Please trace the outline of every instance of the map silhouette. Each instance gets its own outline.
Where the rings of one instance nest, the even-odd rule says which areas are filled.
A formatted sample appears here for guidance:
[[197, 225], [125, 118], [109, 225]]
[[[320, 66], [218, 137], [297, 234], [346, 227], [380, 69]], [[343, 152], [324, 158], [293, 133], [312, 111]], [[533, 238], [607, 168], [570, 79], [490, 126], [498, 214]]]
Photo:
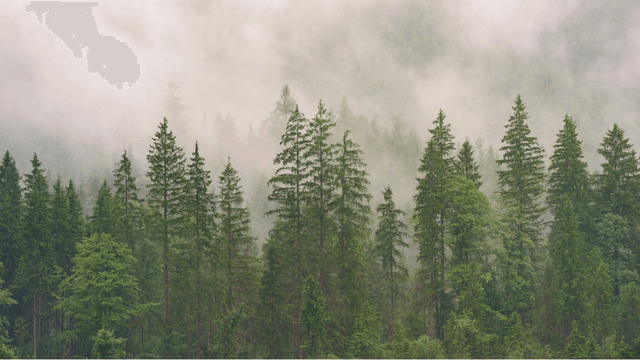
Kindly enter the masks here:
[[87, 69], [90, 73], [97, 73], [111, 85], [115, 85], [121, 91], [124, 84], [128, 83], [130, 87], [140, 78], [141, 72], [137, 57], [128, 44], [113, 37], [101, 34], [98, 29], [93, 13], [93, 8], [99, 6], [97, 2], [32, 1], [31, 1], [26, 8], [26, 12], [35, 12], [39, 22], [44, 24], [60, 39], [66, 44], [76, 58], [82, 58], [86, 51]]

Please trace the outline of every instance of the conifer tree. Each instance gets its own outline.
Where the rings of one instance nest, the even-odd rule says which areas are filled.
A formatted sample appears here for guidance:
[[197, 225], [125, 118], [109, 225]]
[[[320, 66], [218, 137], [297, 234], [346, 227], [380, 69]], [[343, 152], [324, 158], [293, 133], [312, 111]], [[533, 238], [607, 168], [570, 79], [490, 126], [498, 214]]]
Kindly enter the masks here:
[[605, 339], [614, 329], [613, 306], [613, 288], [611, 284], [611, 279], [608, 272], [608, 266], [602, 260], [590, 277], [591, 279], [587, 293], [591, 295], [590, 304], [591, 310], [591, 322], [596, 338], [600, 343], [602, 352], [605, 348]]
[[528, 115], [519, 94], [515, 100], [514, 113], [505, 127], [507, 131], [502, 140], [503, 145], [500, 149], [503, 153], [503, 158], [497, 162], [506, 168], [498, 172], [501, 189], [500, 195], [507, 209], [509, 215], [505, 219], [512, 235], [504, 237], [504, 252], [502, 268], [504, 275], [507, 312], [519, 311], [522, 322], [529, 320], [527, 310], [532, 308], [534, 299], [533, 286], [536, 281], [536, 274], [539, 258], [543, 207], [540, 202], [545, 188], [543, 166], [544, 149], [538, 145], [537, 139], [531, 136], [527, 121]]
[[382, 264], [382, 268], [385, 273], [389, 291], [389, 299], [391, 319], [390, 331], [393, 338], [393, 329], [394, 315], [396, 308], [396, 299], [399, 292], [399, 285], [406, 281], [409, 272], [400, 260], [404, 257], [398, 248], [409, 246], [404, 240], [407, 235], [406, 230], [408, 226], [397, 218], [406, 214], [401, 210], [396, 209], [391, 189], [388, 185], [383, 192], [384, 202], [378, 205], [376, 209], [379, 215], [379, 221], [378, 228], [375, 233], [375, 250]]
[[[335, 261], [337, 276], [337, 304], [335, 308], [338, 312], [332, 317], [337, 319], [339, 330], [343, 337], [347, 340], [355, 326], [356, 315], [360, 313], [359, 305], [366, 296], [366, 282], [365, 261], [363, 251], [364, 243], [370, 234], [369, 227], [371, 210], [369, 204], [371, 197], [367, 189], [369, 182], [367, 178], [366, 165], [361, 158], [362, 152], [357, 145], [349, 137], [348, 129], [344, 134], [336, 155], [336, 184], [338, 188], [336, 196], [331, 205], [335, 211], [336, 225]], [[344, 344], [344, 348], [334, 350], [337, 356], [347, 355], [347, 348], [348, 344]]]
[[117, 168], [113, 171], [114, 177], [115, 196], [119, 201], [120, 214], [119, 217], [119, 226], [122, 232], [121, 236], [125, 244], [129, 246], [131, 250], [135, 253], [135, 246], [133, 233], [134, 217], [134, 205], [138, 200], [138, 189], [135, 183], [136, 179], [131, 173], [132, 169], [130, 160], [127, 155], [127, 151], [125, 149], [120, 161], [116, 164]]
[[54, 245], [50, 238], [51, 231], [50, 198], [47, 182], [40, 162], [35, 153], [31, 161], [32, 169], [31, 174], [26, 174], [25, 208], [24, 230], [24, 243], [18, 269], [19, 287], [27, 290], [32, 299], [32, 321], [33, 357], [37, 358], [37, 343], [40, 338], [41, 314], [48, 309], [42, 309], [43, 301], [46, 302], [51, 293], [50, 285], [55, 263], [55, 256]]
[[201, 323], [202, 318], [201, 302], [205, 292], [203, 286], [204, 276], [203, 272], [205, 264], [205, 255], [212, 252], [212, 239], [215, 233], [215, 224], [214, 220], [215, 208], [215, 201], [214, 194], [209, 192], [208, 189], [211, 185], [212, 181], [209, 171], [204, 170], [204, 159], [199, 155], [198, 144], [196, 141], [195, 150], [193, 153], [193, 157], [187, 171], [188, 181], [186, 188], [188, 193], [186, 199], [187, 202], [186, 211], [189, 221], [189, 234], [192, 240], [195, 253], [196, 309], [196, 358], [200, 358], [200, 352], [202, 332]]
[[[181, 229], [183, 210], [182, 206], [184, 194], [185, 168], [184, 153], [182, 148], [177, 146], [173, 132], [168, 129], [168, 121], [166, 116], [159, 126], [149, 150], [147, 157], [150, 167], [147, 175], [152, 183], [147, 185], [148, 189], [147, 200], [152, 209], [161, 213], [160, 224], [162, 228], [161, 239], [162, 243], [163, 279], [163, 324], [165, 331], [165, 336], [168, 336], [168, 321], [167, 316], [169, 289], [169, 251], [171, 236], [179, 234]], [[166, 346], [162, 356], [167, 357]]]
[[638, 212], [638, 181], [640, 181], [640, 171], [638, 168], [638, 159], [634, 150], [633, 150], [628, 138], [624, 139], [624, 131], [615, 123], [613, 129], [608, 131], [606, 136], [597, 152], [604, 157], [606, 162], [602, 164], [602, 173], [597, 177], [598, 193], [598, 205], [601, 211], [623, 216], [628, 219]]
[[634, 348], [640, 343], [640, 287], [633, 281], [621, 288], [619, 316], [619, 321], [618, 323], [620, 327], [619, 332], [631, 347]]
[[446, 264], [445, 243], [445, 226], [449, 200], [447, 199], [446, 190], [447, 183], [455, 171], [455, 159], [450, 155], [454, 148], [453, 137], [450, 132], [450, 124], [444, 125], [445, 114], [440, 110], [438, 116], [434, 122], [435, 128], [429, 131], [431, 135], [424, 152], [419, 170], [424, 176], [418, 179], [417, 193], [414, 197], [415, 205], [414, 219], [415, 223], [415, 236], [419, 246], [419, 258], [422, 275], [427, 282], [426, 289], [429, 299], [429, 335], [432, 339], [436, 337], [443, 338], [444, 323], [447, 312], [445, 301], [445, 268]]
[[68, 255], [66, 250], [68, 247], [66, 243], [70, 237], [69, 214], [70, 216], [68, 198], [62, 185], [60, 177], [58, 177], [56, 182], [53, 187], [54, 192], [52, 201], [51, 218], [51, 236], [55, 248], [57, 263], [61, 268], [65, 266], [68, 259], [65, 257]]
[[458, 152], [458, 161], [456, 165], [457, 174], [465, 177], [475, 183], [478, 189], [483, 183], [481, 180], [482, 176], [478, 172], [479, 166], [474, 159], [474, 152], [468, 138], [462, 145]]
[[551, 164], [549, 167], [550, 174], [547, 202], [554, 213], [565, 204], [561, 197], [566, 194], [577, 212], [580, 225], [580, 230], [586, 233], [589, 229], [589, 224], [590, 220], [588, 210], [591, 202], [590, 183], [589, 175], [587, 171], [587, 163], [583, 161], [582, 147], [582, 143], [578, 138], [576, 130], [576, 123], [570, 116], [566, 115], [564, 119], [564, 127], [559, 131], [554, 149], [554, 153], [551, 157]]
[[16, 271], [18, 267], [18, 261], [21, 255], [20, 236], [21, 232], [20, 227], [22, 221], [23, 207], [22, 191], [20, 187], [20, 176], [15, 161], [8, 150], [4, 155], [0, 164], [0, 252], [1, 260], [4, 265], [4, 278], [8, 287], [13, 286]]
[[61, 259], [59, 261], [63, 270], [68, 277], [70, 274], [72, 264], [71, 259], [76, 255], [76, 244], [82, 241], [85, 231], [85, 219], [83, 215], [82, 206], [80, 202], [78, 193], [76, 193], [74, 182], [70, 179], [68, 184], [64, 191], [66, 198], [68, 214], [66, 218], [67, 220], [66, 234], [59, 246], [59, 251]]
[[[314, 253], [318, 252], [319, 276], [319, 285], [323, 295], [326, 295], [325, 282], [326, 265], [325, 254], [327, 250], [326, 242], [331, 238], [333, 229], [333, 214], [330, 206], [334, 199], [336, 190], [335, 181], [335, 158], [336, 146], [328, 142], [332, 129], [335, 125], [320, 100], [317, 114], [309, 123], [310, 142], [307, 151], [303, 154], [309, 165], [309, 177], [305, 184], [309, 197], [307, 210], [311, 229], [310, 237], [313, 244], [309, 244], [315, 249], [309, 249]], [[317, 263], [309, 259], [308, 263]]]
[[[302, 211], [308, 197], [304, 184], [309, 176], [309, 165], [304, 155], [309, 145], [308, 121], [296, 106], [295, 110], [288, 120], [285, 132], [282, 136], [280, 144], [285, 147], [274, 159], [274, 164], [280, 165], [275, 174], [268, 182], [273, 189], [268, 199], [276, 203], [276, 209], [271, 213], [277, 215], [269, 240], [278, 252], [283, 252], [287, 261], [287, 272], [295, 274], [291, 287], [285, 291], [291, 294], [292, 328], [292, 338], [293, 355], [302, 358], [302, 341], [301, 334], [302, 278], [303, 274], [302, 263], [303, 239], [303, 230], [305, 223]], [[272, 271], [269, 275], [275, 275]], [[268, 269], [271, 264], [267, 264]]]
[[576, 320], [582, 320], [581, 316], [584, 312], [583, 295], [586, 270], [584, 260], [587, 254], [584, 242], [584, 236], [578, 227], [578, 219], [570, 195], [565, 193], [559, 198], [565, 202], [555, 209], [556, 214], [549, 239], [549, 254], [551, 258], [553, 277], [555, 312], [554, 320], [556, 324], [555, 329], [566, 336], [572, 332], [571, 325]]
[[112, 235], [116, 232], [117, 220], [117, 215], [116, 200], [112, 197], [111, 189], [106, 180], [104, 180], [103, 184], [99, 190], [97, 199], [93, 209], [93, 213], [90, 218], [91, 220], [90, 225], [91, 233], [96, 233], [100, 234], [102, 233]]
[[[223, 272], [224, 296], [223, 303], [227, 313], [224, 319], [224, 326], [229, 326], [229, 322], [234, 320], [232, 315], [243, 307], [244, 313], [251, 315], [258, 289], [257, 259], [255, 252], [255, 239], [250, 233], [250, 217], [244, 202], [239, 184], [240, 178], [228, 159], [227, 165], [219, 178], [218, 231], [218, 244], [222, 247], [221, 266]], [[226, 352], [230, 351], [231, 343], [223, 343]]]

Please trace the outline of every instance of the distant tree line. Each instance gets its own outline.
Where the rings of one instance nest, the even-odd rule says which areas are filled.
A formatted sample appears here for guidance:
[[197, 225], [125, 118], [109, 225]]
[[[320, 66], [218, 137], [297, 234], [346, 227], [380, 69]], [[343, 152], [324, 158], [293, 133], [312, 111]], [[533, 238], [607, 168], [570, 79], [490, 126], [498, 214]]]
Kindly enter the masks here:
[[[588, 173], [574, 119], [565, 115], [546, 168], [546, 153], [530, 131], [524, 103], [518, 94], [498, 153], [466, 141], [457, 146], [444, 112], [439, 110], [421, 156], [414, 148], [415, 133], [406, 133], [398, 122], [385, 149], [404, 159], [393, 165], [401, 174], [414, 174], [411, 209], [397, 207], [391, 181], [377, 197], [382, 200], [373, 206], [369, 173], [364, 150], [354, 139], [377, 138], [363, 133], [377, 127], [353, 115], [344, 101], [339, 116], [332, 115], [321, 101], [313, 117], [304, 116], [286, 86], [261, 135], [277, 133], [280, 139], [274, 173], [265, 178], [252, 199], [245, 199], [238, 172], [229, 157], [215, 184], [195, 141], [190, 157], [178, 145], [165, 117], [148, 146], [145, 198], [141, 198], [127, 150], [113, 167], [113, 185], [103, 180], [90, 216], [84, 213], [74, 180], [48, 179], [36, 154], [32, 156], [30, 173], [20, 174], [8, 150], [0, 163], [0, 256], [2, 264], [0, 287], [0, 357], [31, 358], [107, 357], [112, 358], [577, 358], [640, 358], [640, 173], [637, 154], [617, 123], [605, 135], [597, 152], [605, 159], [598, 173]], [[268, 221], [265, 241], [260, 252], [251, 220]], [[417, 250], [415, 266], [408, 266], [404, 251], [413, 245]], [[249, 213], [260, 202], [260, 214]], [[400, 169], [415, 162], [414, 170]]]

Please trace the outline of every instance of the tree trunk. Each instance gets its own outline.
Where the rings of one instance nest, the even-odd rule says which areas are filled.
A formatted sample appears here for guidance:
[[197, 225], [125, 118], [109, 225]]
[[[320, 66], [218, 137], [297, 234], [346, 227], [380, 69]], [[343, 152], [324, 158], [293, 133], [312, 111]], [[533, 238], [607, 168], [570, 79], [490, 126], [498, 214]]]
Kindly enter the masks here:
[[36, 359], [37, 357], [37, 326], [36, 315], [37, 311], [36, 306], [36, 293], [35, 288], [34, 286], [33, 303], [33, 358]]

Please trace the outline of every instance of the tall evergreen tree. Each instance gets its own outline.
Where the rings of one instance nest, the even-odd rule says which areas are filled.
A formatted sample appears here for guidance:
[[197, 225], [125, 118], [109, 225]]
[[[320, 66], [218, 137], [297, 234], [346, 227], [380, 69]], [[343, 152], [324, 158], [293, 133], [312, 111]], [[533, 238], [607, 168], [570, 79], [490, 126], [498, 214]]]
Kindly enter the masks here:
[[119, 217], [119, 227], [122, 233], [120, 235], [125, 244], [127, 244], [134, 253], [135, 251], [135, 245], [133, 233], [134, 213], [134, 205], [138, 200], [138, 189], [135, 183], [136, 179], [131, 173], [132, 171], [131, 162], [127, 155], [127, 151], [125, 149], [120, 161], [116, 164], [117, 168], [113, 171], [114, 177], [115, 196], [119, 201], [120, 214]]
[[196, 141], [195, 150], [193, 153], [193, 157], [187, 171], [188, 181], [186, 188], [188, 193], [186, 199], [187, 202], [186, 211], [189, 221], [189, 235], [192, 240], [192, 244], [195, 249], [196, 312], [196, 358], [200, 358], [201, 354], [202, 328], [202, 313], [201, 304], [203, 296], [206, 294], [203, 284], [205, 278], [203, 272], [206, 259], [205, 255], [211, 253], [212, 249], [212, 241], [215, 234], [215, 224], [214, 220], [215, 208], [215, 201], [214, 194], [208, 191], [212, 181], [209, 171], [204, 170], [204, 159], [199, 155], [198, 144]]
[[[146, 173], [151, 182], [148, 186], [147, 201], [152, 208], [161, 213], [162, 240], [163, 278], [163, 325], [165, 329], [165, 335], [168, 335], [168, 321], [167, 316], [169, 289], [169, 251], [171, 236], [179, 234], [181, 229], [183, 210], [182, 205], [184, 194], [185, 168], [184, 153], [182, 148], [177, 146], [173, 132], [168, 129], [168, 121], [166, 116], [158, 127], [159, 131], [155, 133], [147, 158], [151, 169]], [[167, 357], [166, 346], [162, 356]]]
[[505, 127], [507, 131], [502, 140], [503, 145], [500, 149], [503, 153], [503, 158], [497, 162], [506, 168], [498, 172], [501, 189], [500, 195], [506, 206], [512, 208], [506, 211], [512, 215], [505, 218], [512, 232], [512, 236], [505, 236], [504, 241], [503, 271], [505, 284], [507, 313], [518, 310], [523, 322], [529, 319], [527, 310], [532, 308], [534, 299], [533, 286], [536, 281], [542, 226], [541, 215], [545, 211], [540, 201], [545, 189], [543, 163], [544, 149], [538, 145], [537, 139], [531, 136], [527, 122], [528, 116], [520, 95], [515, 99], [514, 113]]
[[[309, 130], [311, 139], [309, 146], [304, 155], [309, 164], [309, 179], [304, 183], [309, 195], [307, 208], [311, 230], [310, 234], [313, 249], [309, 249], [314, 253], [318, 252], [319, 276], [319, 284], [322, 294], [326, 295], [325, 279], [327, 246], [326, 242], [331, 238], [334, 225], [332, 210], [330, 206], [336, 196], [335, 173], [335, 158], [336, 146], [328, 142], [332, 129], [335, 125], [320, 100], [317, 115], [310, 121]], [[310, 259], [309, 263], [317, 263]]]
[[282, 136], [280, 144], [286, 147], [274, 158], [274, 164], [280, 165], [276, 173], [268, 182], [273, 189], [268, 199], [276, 203], [276, 208], [273, 212], [277, 217], [270, 235], [270, 240], [278, 250], [285, 252], [289, 263], [288, 271], [293, 272], [295, 276], [289, 292], [291, 296], [292, 324], [292, 338], [293, 355], [302, 358], [302, 350], [301, 325], [300, 321], [302, 302], [302, 273], [303, 229], [305, 225], [302, 211], [308, 196], [303, 185], [309, 176], [309, 165], [304, 155], [309, 145], [308, 121], [297, 107], [287, 122], [286, 131]]
[[54, 245], [50, 238], [51, 231], [50, 198], [46, 177], [36, 154], [35, 153], [31, 161], [32, 167], [31, 173], [26, 175], [24, 238], [24, 243], [18, 269], [19, 286], [27, 290], [32, 299], [33, 353], [34, 358], [37, 358], [37, 343], [41, 337], [41, 316], [49, 309], [42, 309], [43, 301], [46, 305], [51, 293], [50, 285], [55, 263], [55, 256]]
[[[367, 187], [370, 183], [367, 179], [366, 165], [361, 158], [363, 153], [359, 148], [349, 137], [349, 131], [345, 131], [336, 155], [337, 164], [336, 181], [338, 191], [332, 205], [335, 212], [337, 230], [336, 234], [337, 238], [334, 251], [337, 276], [337, 291], [335, 313], [333, 318], [337, 319], [338, 330], [344, 339], [348, 339], [354, 328], [356, 317], [360, 312], [360, 304], [366, 296], [366, 282], [365, 261], [363, 252], [364, 244], [370, 233], [369, 226], [371, 211], [369, 202], [372, 197], [368, 192]], [[339, 356], [347, 355], [347, 347], [351, 345], [345, 343], [341, 349], [339, 344], [334, 344], [335, 354]]]
[[303, 334], [303, 345], [302, 347], [305, 352], [306, 357], [311, 358], [320, 358], [323, 353], [322, 348], [324, 340], [326, 336], [326, 323], [327, 319], [326, 308], [326, 300], [322, 293], [318, 282], [313, 275], [309, 275], [305, 280], [303, 291], [303, 304], [301, 316], [302, 316]]
[[383, 192], [384, 202], [378, 205], [376, 209], [379, 215], [379, 221], [378, 228], [375, 233], [375, 250], [381, 262], [388, 283], [390, 307], [391, 321], [390, 327], [391, 337], [393, 337], [393, 324], [395, 320], [394, 315], [396, 308], [396, 301], [399, 290], [399, 285], [406, 281], [408, 275], [408, 271], [401, 261], [403, 257], [399, 248], [409, 246], [404, 240], [407, 236], [406, 230], [408, 226], [397, 218], [406, 214], [401, 210], [396, 209], [391, 189], [388, 185]]
[[471, 145], [468, 138], [462, 145], [458, 152], [458, 161], [456, 165], [456, 170], [457, 174], [465, 177], [475, 183], [477, 188], [481, 187], [483, 183], [481, 180], [482, 177], [478, 171], [479, 167], [477, 163], [474, 159], [474, 153]]
[[23, 207], [22, 191], [20, 187], [20, 176], [15, 161], [8, 150], [4, 155], [0, 164], [0, 254], [5, 271], [4, 278], [6, 283], [9, 287], [14, 285], [14, 279], [20, 257], [20, 252], [21, 248], [20, 243], [20, 226], [22, 221]]
[[101, 233], [113, 235], [116, 231], [117, 221], [117, 213], [116, 202], [112, 196], [111, 189], [106, 180], [104, 180], [103, 184], [99, 190], [97, 199], [93, 209], [93, 213], [90, 218], [91, 219], [90, 226], [91, 233]]
[[415, 223], [415, 235], [420, 251], [418, 259], [421, 265], [422, 276], [427, 281], [426, 290], [428, 294], [429, 320], [429, 335], [432, 339], [436, 337], [443, 338], [444, 321], [447, 313], [445, 301], [445, 268], [446, 264], [445, 243], [445, 226], [449, 200], [447, 199], [446, 190], [447, 183], [455, 171], [455, 159], [450, 155], [454, 148], [453, 137], [450, 132], [450, 124], [444, 125], [445, 115], [441, 109], [434, 123], [436, 128], [429, 130], [431, 137], [424, 152], [419, 171], [425, 175], [418, 179], [417, 193], [414, 197], [415, 205], [414, 219]]
[[[229, 316], [243, 307], [244, 311], [250, 314], [255, 303], [258, 287], [257, 259], [255, 252], [255, 239], [250, 233], [250, 218], [242, 196], [243, 193], [239, 184], [240, 179], [237, 172], [232, 166], [229, 159], [227, 165], [219, 178], [218, 235], [218, 242], [223, 250], [221, 259], [224, 276], [224, 306], [228, 312], [224, 320], [226, 326], [228, 322], [232, 320]], [[223, 347], [225, 353], [231, 354], [230, 343], [224, 342]]]
[[572, 332], [572, 325], [575, 320], [582, 321], [581, 317], [584, 313], [585, 307], [583, 300], [586, 267], [584, 261], [587, 254], [584, 242], [584, 236], [578, 227], [578, 218], [569, 194], [563, 194], [560, 199], [565, 202], [555, 209], [556, 214], [549, 239], [549, 250], [553, 275], [554, 298], [554, 320], [556, 324], [554, 328], [566, 337]]
[[53, 187], [54, 192], [52, 201], [51, 218], [51, 236], [55, 249], [58, 266], [63, 267], [66, 265], [67, 248], [66, 243], [68, 240], [70, 233], [69, 214], [70, 216], [68, 198], [62, 185], [60, 177], [59, 176]]
[[601, 211], [608, 212], [628, 218], [638, 212], [638, 181], [640, 181], [640, 170], [638, 167], [638, 159], [634, 150], [633, 150], [628, 138], [624, 139], [624, 131], [615, 123], [613, 129], [608, 131], [606, 136], [597, 152], [604, 157], [606, 162], [602, 164], [602, 174], [598, 176], [597, 180], [598, 190], [598, 204]]

